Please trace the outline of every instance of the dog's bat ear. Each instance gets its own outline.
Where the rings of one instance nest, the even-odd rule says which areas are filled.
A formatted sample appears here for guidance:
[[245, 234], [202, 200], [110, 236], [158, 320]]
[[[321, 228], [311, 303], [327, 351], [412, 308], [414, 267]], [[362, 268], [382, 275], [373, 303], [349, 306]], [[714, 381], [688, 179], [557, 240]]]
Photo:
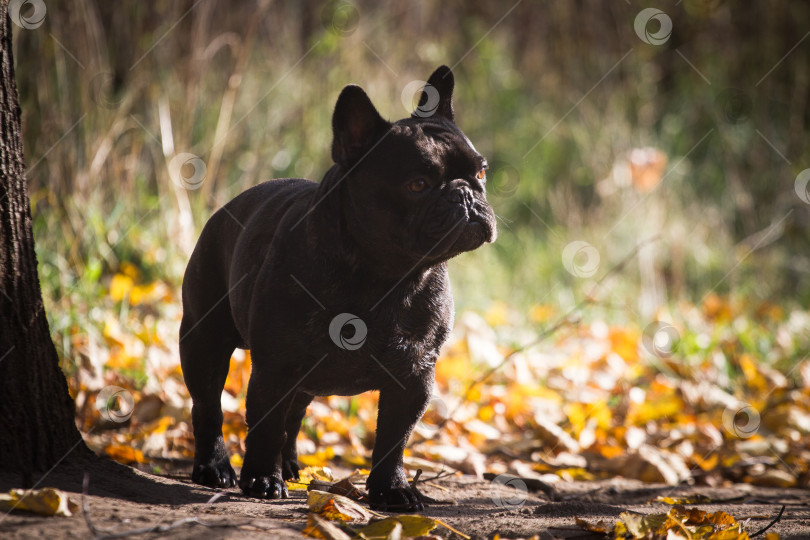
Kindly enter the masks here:
[[436, 115], [445, 118], [454, 123], [454, 112], [453, 108], [452, 97], [454, 86], [454, 77], [450, 68], [443, 64], [435, 70], [428, 80], [423, 90], [416, 110], [413, 112], [412, 117], [417, 118], [424, 118]]
[[332, 156], [335, 163], [343, 165], [349, 164], [362, 157], [379, 138], [386, 131], [390, 128], [390, 123], [382, 118], [363, 89], [355, 85], [348, 85], [342, 91], [338, 98], [333, 115], [332, 123], [333, 131]]

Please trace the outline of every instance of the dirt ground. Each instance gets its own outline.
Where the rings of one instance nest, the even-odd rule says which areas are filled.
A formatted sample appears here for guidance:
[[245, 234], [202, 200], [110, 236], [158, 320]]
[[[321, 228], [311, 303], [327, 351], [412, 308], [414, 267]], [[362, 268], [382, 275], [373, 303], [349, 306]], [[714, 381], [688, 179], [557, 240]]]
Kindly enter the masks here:
[[[783, 515], [769, 530], [780, 534], [782, 539], [810, 539], [810, 490], [765, 488], [742, 485], [723, 488], [663, 486], [618, 479], [594, 482], [565, 482], [556, 484], [554, 493], [515, 491], [469, 475], [443, 478], [419, 487], [424, 494], [453, 504], [431, 505], [423, 514], [441, 520], [473, 538], [490, 538], [497, 533], [503, 538], [531, 537], [536, 534], [543, 538], [600, 538], [575, 526], [575, 518], [613, 523], [621, 512], [629, 510], [641, 513], [667, 512], [668, 505], [648, 502], [659, 496], [684, 496], [699, 493], [719, 502], [691, 505], [713, 512], [721, 510], [733, 515], [741, 523], [749, 519], [745, 529], [753, 535], [776, 517], [782, 505], [786, 506]], [[300, 538], [306, 522], [306, 492], [292, 492], [289, 500], [267, 501], [244, 498], [235, 488], [211, 504], [205, 505], [215, 492], [184, 481], [148, 475], [114, 463], [102, 462], [91, 465], [87, 516], [80, 511], [72, 517], [41, 517], [20, 511], [0, 515], [0, 539], [93, 538], [84, 517], [89, 518], [95, 527], [109, 534], [158, 525], [169, 525], [186, 517], [226, 526], [209, 527], [187, 523], [164, 531], [138, 535], [133, 538]], [[84, 467], [72, 465], [52, 471], [39, 487], [52, 486], [68, 491], [72, 500], [80, 503]], [[2, 473], [0, 477], [0, 492], [20, 486], [18, 477]], [[459, 537], [440, 526], [432, 532], [446, 538]]]

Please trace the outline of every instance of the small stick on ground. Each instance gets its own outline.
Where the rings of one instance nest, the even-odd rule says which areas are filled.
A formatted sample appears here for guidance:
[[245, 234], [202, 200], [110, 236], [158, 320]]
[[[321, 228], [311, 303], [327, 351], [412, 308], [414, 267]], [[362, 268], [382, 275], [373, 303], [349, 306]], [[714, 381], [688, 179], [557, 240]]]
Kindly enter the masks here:
[[429, 504], [448, 505], [452, 505], [457, 504], [456, 501], [441, 501], [425, 495], [417, 488], [417, 484], [423, 472], [420, 467], [416, 472], [413, 479], [410, 483], [411, 485], [411, 489], [416, 496], [419, 501], [425, 503]]
[[759, 535], [764, 533], [776, 523], [780, 520], [785, 510], [786, 506], [783, 504], [777, 516], [766, 526], [760, 530], [754, 533], [749, 536], [752, 538]]

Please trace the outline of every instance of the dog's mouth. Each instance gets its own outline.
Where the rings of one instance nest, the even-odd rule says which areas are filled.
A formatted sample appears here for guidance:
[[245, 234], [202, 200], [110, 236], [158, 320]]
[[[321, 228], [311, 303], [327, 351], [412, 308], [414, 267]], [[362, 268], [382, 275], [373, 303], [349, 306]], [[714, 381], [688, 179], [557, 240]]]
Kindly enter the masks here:
[[497, 236], [497, 231], [495, 217], [493, 210], [486, 202], [477, 196], [468, 196], [463, 198], [445, 199], [444, 204], [435, 208], [437, 219], [424, 229], [426, 239], [432, 239], [432, 245], [426, 245], [424, 253], [441, 258], [448, 258], [464, 252], [473, 250], [488, 242], [493, 242]]
[[497, 231], [494, 213], [489, 205], [481, 206], [476, 204], [468, 212], [467, 222], [463, 226], [460, 234], [451, 247], [451, 250], [458, 253], [475, 249], [486, 243], [494, 242], [497, 237]]

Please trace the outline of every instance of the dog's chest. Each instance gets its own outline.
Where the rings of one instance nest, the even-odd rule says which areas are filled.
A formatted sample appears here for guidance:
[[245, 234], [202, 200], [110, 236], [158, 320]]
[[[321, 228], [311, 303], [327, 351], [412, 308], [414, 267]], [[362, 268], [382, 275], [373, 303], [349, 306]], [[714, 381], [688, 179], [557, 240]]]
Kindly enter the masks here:
[[318, 366], [311, 366], [299, 387], [314, 394], [337, 394], [350, 395], [369, 390], [376, 390], [392, 385], [406, 387], [414, 381], [430, 377], [441, 346], [446, 338], [452, 323], [452, 304], [450, 298], [422, 297], [417, 295], [404, 302], [392, 298], [368, 309], [359, 304], [346, 303], [345, 311], [313, 310], [301, 326], [306, 339], [295, 339], [296, 344], [307, 344], [301, 352], [313, 359], [312, 353], [317, 354]]

